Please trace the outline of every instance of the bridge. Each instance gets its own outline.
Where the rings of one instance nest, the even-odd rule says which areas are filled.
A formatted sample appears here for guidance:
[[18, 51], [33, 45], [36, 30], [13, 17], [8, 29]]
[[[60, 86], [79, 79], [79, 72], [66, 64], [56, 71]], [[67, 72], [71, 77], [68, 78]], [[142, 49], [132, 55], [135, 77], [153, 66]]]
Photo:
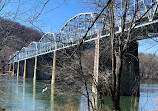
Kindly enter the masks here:
[[[89, 13], [81, 13], [75, 16], [68, 20], [62, 28], [61, 28], [59, 33], [52, 33], [50, 32], [43, 35], [39, 41], [40, 42], [32, 42], [27, 46], [29, 47], [23, 47], [21, 50], [14, 53], [10, 56], [9, 61], [10, 67], [10, 71], [12, 66], [13, 76], [15, 72], [14, 66], [17, 62], [17, 76], [19, 75], [19, 71], [20, 63], [18, 62], [22, 62], [23, 68], [23, 77], [27, 76], [26, 75], [26, 61], [28, 61], [34, 59], [34, 65], [32, 71], [33, 69], [33, 77], [35, 81], [36, 79], [37, 61], [37, 57], [42, 56], [44, 56], [50, 53], [54, 55], [53, 57], [52, 80], [52, 84], [54, 84], [55, 78], [56, 56], [56, 52], [60, 50], [67, 49], [71, 48], [78, 45], [85, 34], [89, 28], [93, 23], [98, 16], [100, 14], [92, 12], [87, 12]], [[136, 8], [138, 4], [142, 6], [141, 7], [139, 11], [137, 11], [137, 16], [134, 17], [135, 21], [132, 27], [133, 27], [135, 31], [134, 35], [132, 35], [133, 37], [137, 35], [137, 40], [139, 40], [156, 37], [158, 36], [158, 26], [157, 5], [158, 7], [157, 1], [154, 0], [147, 2], [144, 0], [138, 0], [137, 4], [135, 0], [133, 0], [133, 2], [129, 7], [132, 11], [130, 11], [132, 12], [128, 11], [126, 23], [125, 28], [126, 31], [129, 30], [129, 25], [132, 21], [132, 16], [131, 16], [133, 10], [134, 13]], [[99, 47], [100, 43], [99, 41], [100, 39], [109, 38], [110, 34], [109, 30], [109, 26], [105, 24], [106, 20], [105, 21], [106, 15], [102, 14], [97, 20], [94, 24], [94, 26], [88, 32], [86, 39], [84, 39], [84, 43], [92, 42], [95, 41], [95, 47], [94, 68], [94, 77], [96, 81], [98, 81], [98, 77], [99, 57]], [[128, 67], [132, 66], [133, 68], [134, 69], [130, 69], [134, 72], [128, 72], [130, 71], [125, 69], [126, 75], [125, 75], [123, 80], [126, 87], [126, 92], [128, 92], [130, 96], [131, 94], [132, 96], [132, 90], [134, 82], [134, 79], [130, 80], [130, 75], [133, 77], [132, 74], [135, 73], [135, 75], [139, 75], [139, 62], [128, 57], [126, 61], [127, 63], [130, 58], [132, 63], [130, 66], [129, 63], [123, 65], [126, 67]], [[121, 28], [121, 20], [120, 16], [123, 12], [123, 5], [122, 3], [120, 7], [121, 8], [114, 10], [118, 12], [115, 13], [116, 17], [116, 25], [115, 29], [116, 29], [115, 33], [117, 34], [121, 33], [122, 29]], [[137, 48], [133, 55], [137, 57], [138, 57], [138, 50]], [[127, 83], [129, 86], [129, 81], [133, 81], [130, 83], [132, 87], [128, 88]], [[134, 47], [131, 46], [129, 50], [130, 50]], [[94, 94], [97, 90], [93, 90]], [[133, 67], [136, 67], [137, 65], [137, 70]], [[29, 62], [30, 64], [33, 62]], [[126, 74], [128, 73], [130, 74], [128, 75]]]
[[[66, 48], [71, 47], [78, 44], [88, 29], [92, 24], [98, 15], [98, 13], [89, 12], [87, 13], [81, 13], [73, 17], [67, 21], [65, 25], [61, 28], [59, 33], [52, 33], [50, 32], [43, 35], [39, 41], [40, 42], [34, 42], [34, 41], [29, 44], [28, 47], [23, 47], [21, 50], [14, 53], [10, 56], [9, 61], [10, 59], [9, 64], [15, 62], [21, 61], [27, 59], [37, 56], [45, 54]], [[158, 31], [157, 26], [158, 22], [157, 9], [157, 1], [151, 1], [147, 4], [144, 0], [140, 0], [137, 2], [141, 5], [143, 5], [142, 10], [138, 11], [137, 16], [134, 18], [137, 20], [133, 26], [135, 29], [135, 31], [145, 30], [140, 34], [141, 33], [135, 33], [136, 35], [138, 34], [137, 40], [147, 39], [148, 38], [157, 37], [158, 35]], [[102, 14], [88, 33], [87, 36], [86, 40], [83, 42], [87, 42], [92, 41], [99, 38], [108, 37], [109, 35], [109, 26], [105, 26], [105, 14]], [[121, 31], [121, 20], [118, 15], [116, 19], [116, 33], [120, 33]], [[129, 23], [132, 21], [132, 17], [130, 14], [128, 17], [127, 15], [126, 26], [125, 25], [127, 31], [129, 27]], [[129, 8], [134, 9], [136, 8], [136, 3], [131, 5], [130, 4]], [[140, 18], [145, 12], [149, 12], [140, 20], [139, 21]], [[148, 11], [149, 7], [152, 6], [152, 8]], [[120, 9], [119, 13], [122, 13], [122, 10]]]

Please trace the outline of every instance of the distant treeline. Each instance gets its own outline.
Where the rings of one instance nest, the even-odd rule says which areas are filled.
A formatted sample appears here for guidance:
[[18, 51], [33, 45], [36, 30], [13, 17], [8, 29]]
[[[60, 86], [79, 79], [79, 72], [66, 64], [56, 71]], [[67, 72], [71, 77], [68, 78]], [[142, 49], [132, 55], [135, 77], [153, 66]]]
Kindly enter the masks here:
[[21, 25], [20, 23], [14, 22], [10, 20], [2, 18], [0, 18], [0, 67], [1, 67], [8, 62], [9, 55], [16, 51], [20, 50], [23, 47], [27, 46], [30, 42], [35, 41], [39, 41], [40, 37], [41, 39], [42, 33], [37, 30]]
[[142, 80], [150, 79], [153, 80], [158, 80], [158, 56], [154, 54], [149, 54], [151, 53], [147, 54], [143, 53], [139, 53], [139, 60], [140, 72], [140, 76]]

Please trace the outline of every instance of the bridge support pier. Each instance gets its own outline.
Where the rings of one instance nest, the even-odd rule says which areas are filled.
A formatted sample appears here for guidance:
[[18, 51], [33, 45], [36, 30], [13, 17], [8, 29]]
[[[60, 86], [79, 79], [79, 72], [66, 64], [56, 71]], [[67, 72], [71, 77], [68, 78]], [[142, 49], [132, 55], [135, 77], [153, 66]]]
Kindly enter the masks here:
[[127, 96], [139, 96], [139, 65], [138, 50], [138, 43], [135, 41], [133, 41], [133, 43], [132, 41], [128, 47], [127, 51], [124, 55], [123, 68], [122, 78], [121, 85], [121, 91], [122, 95]]
[[12, 76], [14, 76], [14, 61], [13, 63], [13, 67], [12, 72]]
[[[131, 41], [127, 49], [123, 55], [123, 63], [121, 79], [121, 84], [120, 91], [121, 89], [120, 95], [123, 96], [139, 96], [139, 67], [138, 50], [138, 43], [135, 41]], [[111, 73], [108, 72], [111, 72], [111, 53], [110, 40], [106, 38], [102, 38], [102, 40], [100, 40], [100, 55], [99, 60], [100, 58], [99, 65], [99, 69], [101, 72], [105, 72], [105, 75], [106, 79], [110, 82], [107, 84], [111, 84]], [[108, 88], [102, 90], [106, 91], [102, 93], [109, 95], [110, 95], [109, 92], [110, 92]]]
[[9, 64], [9, 73], [11, 70], [11, 64]]
[[19, 76], [19, 62], [18, 60], [17, 71], [17, 80]]
[[53, 109], [54, 105], [54, 91], [55, 79], [55, 75], [56, 61], [56, 51], [54, 51], [53, 64], [52, 70], [52, 74], [51, 87], [51, 109]]
[[24, 62], [24, 67], [23, 78], [27, 77], [26, 76], [26, 58]]
[[37, 56], [35, 56], [35, 61], [34, 70], [34, 74], [33, 81], [36, 81], [36, 74], [37, 70], [36, 72], [37, 68]]
[[99, 60], [99, 39], [96, 39], [95, 42], [95, 49], [94, 64], [93, 78], [92, 89], [92, 104], [94, 109], [97, 110], [97, 90], [98, 78], [98, 74]]

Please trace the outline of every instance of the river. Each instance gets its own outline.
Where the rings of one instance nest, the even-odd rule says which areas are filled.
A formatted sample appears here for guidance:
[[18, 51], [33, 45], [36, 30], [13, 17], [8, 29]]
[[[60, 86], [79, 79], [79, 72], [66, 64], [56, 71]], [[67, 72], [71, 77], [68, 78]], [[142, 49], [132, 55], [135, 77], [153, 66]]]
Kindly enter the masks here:
[[[58, 111], [63, 111], [67, 110], [65, 108], [68, 110], [74, 110], [78, 111], [79, 108], [80, 110], [81, 111], [86, 111], [87, 108], [86, 101], [83, 95], [73, 92], [70, 93], [65, 86], [59, 85], [55, 87], [54, 101], [51, 100], [50, 82], [48, 81], [39, 81], [33, 82], [32, 83], [33, 79], [29, 78], [24, 79], [21, 77], [18, 78], [6, 75], [1, 75], [0, 78], [0, 106], [6, 109], [6, 111], [50, 111], [55, 109]], [[154, 83], [150, 84], [141, 84], [140, 87], [140, 97], [136, 99], [136, 104], [135, 104], [137, 111], [158, 111], [158, 83]], [[128, 111], [132, 110], [135, 99], [134, 97], [121, 97], [121, 106], [122, 110], [124, 110]], [[110, 97], [105, 97], [105, 102], [109, 108], [110, 107], [111, 107]]]

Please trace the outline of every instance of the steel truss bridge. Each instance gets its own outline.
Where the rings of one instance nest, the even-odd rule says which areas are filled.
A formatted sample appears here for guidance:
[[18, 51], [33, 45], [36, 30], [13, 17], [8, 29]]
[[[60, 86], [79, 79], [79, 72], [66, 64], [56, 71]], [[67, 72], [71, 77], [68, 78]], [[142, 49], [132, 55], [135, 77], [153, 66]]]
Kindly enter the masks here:
[[[50, 32], [43, 35], [39, 41], [40, 42], [34, 42], [34, 41], [29, 44], [28, 47], [24, 47], [19, 51], [16, 52], [11, 55], [9, 59], [9, 63], [12, 63], [20, 61], [31, 58], [37, 56], [42, 55], [58, 50], [70, 47], [76, 45], [80, 42], [80, 40], [84, 35], [88, 29], [92, 24], [98, 15], [98, 13], [89, 12], [87, 13], [81, 13], [68, 20], [65, 25], [61, 28], [59, 33], [50, 33]], [[136, 3], [136, 0], [131, 0], [131, 3], [128, 8], [126, 23], [126, 30], [128, 30], [129, 26], [129, 24], [132, 20], [132, 16], [135, 11], [137, 12], [135, 18], [134, 27], [137, 32], [141, 31], [139, 30], [145, 30], [139, 35], [138, 39], [144, 39], [152, 37], [157, 37], [158, 35], [158, 22], [157, 9], [158, 3], [157, 5], [157, 0], [138, 0]], [[106, 15], [102, 14], [95, 23], [94, 25], [88, 33], [85, 42], [91, 41], [99, 38], [108, 37], [110, 33], [109, 32], [109, 26], [105, 24], [106, 22]], [[116, 4], [115, 12], [116, 28], [116, 33], [120, 33], [121, 31], [121, 19], [120, 15], [122, 15], [123, 11], [124, 3], [120, 0], [120, 4]], [[141, 20], [137, 21], [143, 15], [145, 15]], [[139, 6], [139, 9], [135, 7]], [[150, 28], [153, 27], [153, 29]]]

